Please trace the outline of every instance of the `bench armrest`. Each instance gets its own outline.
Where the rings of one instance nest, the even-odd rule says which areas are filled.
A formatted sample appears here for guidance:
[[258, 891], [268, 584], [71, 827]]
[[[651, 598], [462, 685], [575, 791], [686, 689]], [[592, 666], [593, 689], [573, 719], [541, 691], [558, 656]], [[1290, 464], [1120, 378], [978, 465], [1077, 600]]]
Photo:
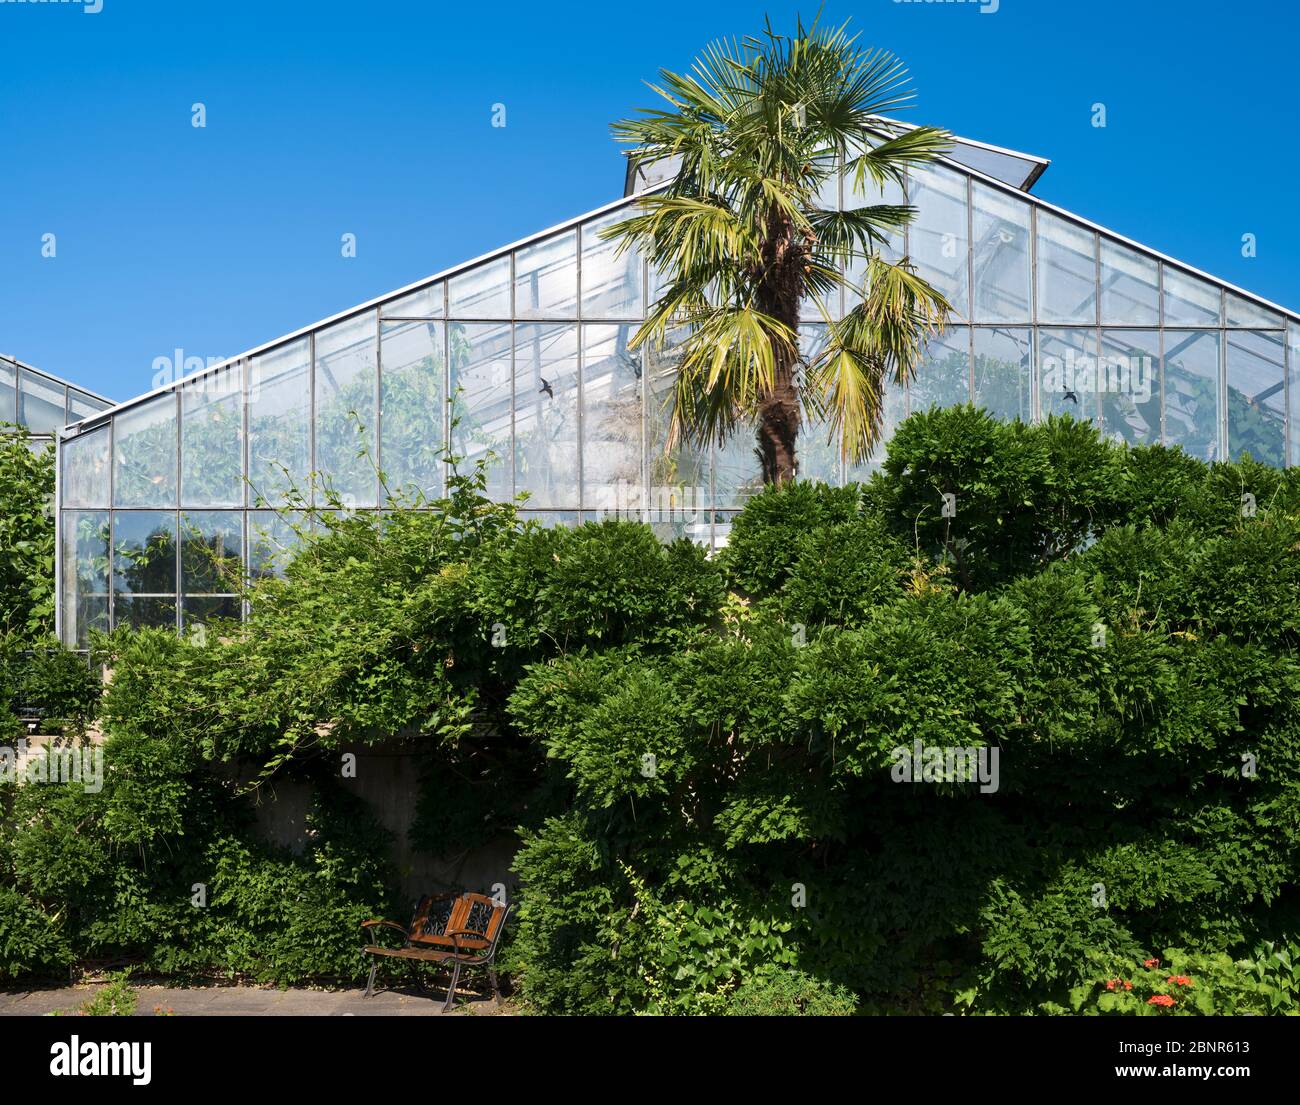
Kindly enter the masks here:
[[[469, 937], [486, 942], [489, 948], [491, 943], [483, 932], [477, 930], [463, 929], [447, 930], [444, 935], [452, 940], [457, 951], [462, 951], [460, 937]], [[466, 951], [483, 953], [487, 952], [487, 947], [479, 948], [462, 949]]]
[[369, 920], [361, 923], [361, 927], [368, 933], [372, 944], [378, 944], [376, 930], [380, 928], [390, 928], [399, 931], [405, 939], [408, 930], [403, 926], [391, 921], [385, 920]]

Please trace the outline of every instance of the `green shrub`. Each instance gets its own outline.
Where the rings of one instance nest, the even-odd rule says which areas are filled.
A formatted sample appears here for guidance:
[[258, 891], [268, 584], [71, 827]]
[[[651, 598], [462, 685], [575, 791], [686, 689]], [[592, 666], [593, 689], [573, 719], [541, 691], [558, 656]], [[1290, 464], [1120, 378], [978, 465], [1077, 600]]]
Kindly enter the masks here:
[[55, 449], [49, 448], [33, 451], [27, 430], [6, 428], [0, 435], [0, 636], [11, 633], [30, 643], [52, 633], [54, 622], [54, 588], [55, 528], [53, 506], [55, 487]]
[[92, 658], [65, 649], [53, 638], [26, 641], [15, 635], [0, 638], [0, 699], [10, 711], [16, 711], [19, 701], [39, 710], [43, 719], [42, 732], [52, 732], [68, 728], [82, 732], [96, 714], [102, 689], [99, 664]]
[[[1216, 963], [1295, 913], [1300, 785], [1300, 683], [1296, 683], [1295, 476], [1245, 465], [1205, 467], [1168, 450], [1129, 450], [1066, 418], [1035, 427], [1003, 425], [964, 408], [913, 416], [894, 439], [883, 473], [864, 494], [801, 486], [763, 492], [738, 519], [724, 561], [746, 604], [729, 606], [722, 626], [662, 658], [633, 648], [531, 666], [508, 702], [514, 725], [541, 744], [570, 787], [572, 810], [529, 834], [515, 862], [526, 894], [516, 952], [526, 994], [542, 1008], [568, 1012], [718, 1012], [772, 961], [854, 992], [868, 1008], [892, 1011], [1060, 1012], [1103, 962], [1130, 961], [1145, 947], [1184, 946]], [[914, 745], [996, 750], [1001, 776], [988, 794], [961, 780], [902, 787], [890, 781], [897, 748]], [[1162, 471], [1179, 493], [1164, 498], [1139, 483]], [[1261, 487], [1257, 513], [1241, 514], [1240, 487]], [[937, 511], [944, 491], [958, 495], [952, 529]]]
[[633, 642], [662, 643], [678, 642], [716, 615], [722, 597], [722, 576], [701, 548], [684, 539], [662, 545], [647, 526], [616, 519], [608, 519], [572, 528], [543, 528], [532, 524], [503, 538], [498, 548], [473, 566], [474, 608], [482, 620], [484, 637], [492, 636], [492, 626], [501, 626], [505, 655], [539, 650], [566, 652], [586, 645], [615, 646]]
[[134, 990], [129, 986], [130, 968], [109, 974], [107, 983], [94, 997], [82, 1004], [80, 1011], [83, 1016], [132, 1016], [135, 1011], [138, 999]]
[[0, 885], [0, 981], [9, 982], [30, 977], [66, 976], [67, 969], [74, 957], [63, 930], [62, 918], [50, 916], [12, 887]]
[[[891, 440], [883, 470], [873, 489], [890, 512], [899, 535], [917, 541], [924, 552], [950, 564], [964, 587], [983, 588], [1037, 571], [1077, 550], [1120, 513], [1123, 453], [1100, 438], [1092, 424], [1056, 415], [1037, 427], [996, 421], [985, 412], [966, 406], [920, 413], [906, 420]], [[953, 516], [944, 516], [945, 495], [952, 495]]]
[[[357, 979], [365, 968], [355, 923], [372, 915], [404, 916], [382, 828], [332, 783], [342, 751], [400, 734], [419, 755], [422, 788], [409, 840], [439, 857], [518, 829], [519, 915], [502, 955], [531, 1007], [553, 1013], [968, 1012], [1292, 1011], [1295, 953], [1283, 937], [1300, 926], [1300, 559], [1300, 474], [1244, 462], [1206, 466], [1162, 447], [1125, 448], [1075, 419], [1004, 425], [965, 407], [913, 415], [891, 443], [882, 472], [865, 487], [790, 486], [757, 494], [736, 520], [728, 550], [713, 558], [688, 543], [660, 544], [649, 527], [618, 520], [548, 531], [483, 498], [481, 471], [423, 510], [321, 517], [282, 577], [249, 588], [250, 618], [193, 641], [163, 631], [117, 632], [110, 641], [114, 679], [100, 707], [108, 772], [102, 793], [49, 785], [0, 787], [0, 928], [9, 976], [57, 969], [73, 957], [127, 956], [160, 973], [279, 981]], [[297, 854], [262, 843], [254, 829], [247, 778], [268, 789], [285, 778], [318, 788], [304, 849]], [[932, 762], [908, 782], [916, 747], [969, 754], [987, 774], [971, 779]], [[1131, 970], [1157, 947], [1195, 986]]]
[[[1113, 974], [1099, 981], [1082, 984], [1070, 992], [1068, 1012], [1077, 1015], [1186, 1016], [1300, 1015], [1300, 948], [1291, 942], [1280, 946], [1264, 941], [1248, 956], [1237, 960], [1224, 953], [1197, 953], [1168, 948], [1162, 955], [1115, 966]], [[1051, 1007], [1048, 1012], [1068, 1011]]]
[[802, 540], [835, 524], [851, 522], [863, 506], [862, 490], [855, 485], [839, 488], [819, 483], [796, 482], [780, 488], [768, 486], [747, 501], [744, 511], [734, 520], [723, 559], [735, 587], [747, 595], [760, 598], [776, 594], [789, 577], [799, 559]]
[[775, 971], [758, 973], [745, 980], [730, 998], [725, 1013], [731, 1016], [849, 1016], [855, 1013], [857, 1005], [854, 995], [846, 987], [828, 984], [817, 978], [798, 971], [783, 972]]

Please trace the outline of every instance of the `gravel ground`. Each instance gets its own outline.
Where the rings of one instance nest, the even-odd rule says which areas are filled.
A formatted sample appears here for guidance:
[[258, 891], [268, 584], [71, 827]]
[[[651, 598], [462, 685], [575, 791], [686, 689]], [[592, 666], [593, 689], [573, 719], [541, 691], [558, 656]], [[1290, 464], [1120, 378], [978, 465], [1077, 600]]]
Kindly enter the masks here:
[[[424, 994], [411, 985], [400, 985], [367, 999], [362, 988], [327, 991], [304, 989], [280, 989], [249, 986], [203, 986], [188, 988], [146, 985], [132, 986], [137, 995], [137, 1015], [153, 1016], [158, 1008], [184, 1016], [438, 1016], [446, 993], [436, 983]], [[0, 991], [0, 1016], [40, 1016], [55, 1012], [71, 1015], [78, 1013], [82, 1003], [96, 996], [102, 987], [92, 982], [33, 990]], [[516, 1012], [508, 1001], [499, 1007], [488, 997], [460, 990], [457, 1004], [449, 1015], [511, 1015]]]

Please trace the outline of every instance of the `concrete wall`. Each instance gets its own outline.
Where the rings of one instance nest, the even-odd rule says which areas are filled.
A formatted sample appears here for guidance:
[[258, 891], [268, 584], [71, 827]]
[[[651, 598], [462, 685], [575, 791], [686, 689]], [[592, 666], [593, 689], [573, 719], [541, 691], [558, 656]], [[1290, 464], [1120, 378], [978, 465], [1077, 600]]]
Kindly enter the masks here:
[[[353, 745], [339, 749], [337, 757], [348, 751], [356, 756], [356, 777], [340, 779], [341, 785], [364, 800], [378, 819], [394, 836], [392, 858], [398, 869], [401, 889], [413, 901], [431, 891], [463, 888], [491, 894], [496, 883], [504, 884], [512, 893], [518, 881], [509, 868], [519, 840], [512, 834], [460, 853], [436, 858], [413, 850], [406, 836], [414, 819], [419, 790], [418, 763], [408, 744], [396, 742], [371, 746]], [[275, 780], [265, 785], [254, 800], [257, 829], [265, 840], [300, 852], [306, 847], [306, 816], [310, 808], [313, 786], [309, 783]], [[56, 748], [78, 747], [77, 740], [33, 733], [26, 738], [26, 754], [18, 758], [15, 770], [25, 770], [26, 762], [52, 744]], [[103, 744], [103, 733], [94, 725], [86, 733], [86, 743], [93, 748]]]
[[[403, 891], [413, 901], [429, 891], [461, 888], [491, 893], [498, 882], [513, 890], [518, 880], [508, 869], [519, 842], [513, 835], [486, 842], [483, 846], [452, 855], [437, 858], [412, 850], [406, 834], [414, 819], [419, 790], [418, 762], [408, 747], [396, 742], [388, 745], [346, 746], [335, 754], [341, 758], [346, 751], [356, 755], [356, 776], [340, 778], [341, 785], [365, 801], [382, 824], [395, 836], [392, 857], [397, 866]], [[312, 783], [273, 781], [265, 786], [255, 807], [259, 832], [269, 841], [301, 852], [306, 845], [305, 825], [312, 798]]]

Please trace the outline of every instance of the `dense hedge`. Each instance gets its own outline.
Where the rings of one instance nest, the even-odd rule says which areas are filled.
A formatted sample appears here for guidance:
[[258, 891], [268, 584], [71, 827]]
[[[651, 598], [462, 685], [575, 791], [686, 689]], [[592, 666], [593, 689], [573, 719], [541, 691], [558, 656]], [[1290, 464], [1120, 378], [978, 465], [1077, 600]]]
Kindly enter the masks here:
[[11, 636], [32, 641], [53, 631], [55, 531], [53, 506], [55, 490], [54, 448], [33, 448], [29, 431], [0, 424], [0, 637]]
[[[249, 623], [219, 627], [201, 643], [153, 631], [113, 638], [115, 677], [102, 705], [110, 771], [99, 796], [46, 786], [8, 788], [0, 858], [0, 977], [59, 970], [75, 958], [134, 956], [163, 971], [234, 971], [276, 981], [359, 975], [355, 919], [394, 907], [383, 832], [335, 781], [342, 746], [407, 733], [423, 754], [425, 796], [410, 834], [418, 846], [442, 855], [499, 830], [518, 829], [521, 911], [506, 957], [527, 1000], [549, 1012], [782, 1012], [897, 1011], [1266, 1012], [1295, 1009], [1300, 785], [1300, 478], [1250, 462], [1205, 466], [1172, 449], [1120, 447], [1067, 417], [1029, 428], [960, 408], [912, 416], [893, 439], [883, 471], [864, 486], [795, 485], [751, 500], [719, 558], [621, 520], [547, 531], [482, 498], [482, 478], [461, 479], [433, 510], [322, 518], [282, 578], [255, 585]], [[309, 850], [298, 857], [257, 844], [230, 766], [269, 779], [311, 777], [322, 794]], [[898, 747], [997, 749], [997, 788], [952, 779], [896, 783]], [[207, 908], [189, 904], [194, 884], [207, 886]]]

